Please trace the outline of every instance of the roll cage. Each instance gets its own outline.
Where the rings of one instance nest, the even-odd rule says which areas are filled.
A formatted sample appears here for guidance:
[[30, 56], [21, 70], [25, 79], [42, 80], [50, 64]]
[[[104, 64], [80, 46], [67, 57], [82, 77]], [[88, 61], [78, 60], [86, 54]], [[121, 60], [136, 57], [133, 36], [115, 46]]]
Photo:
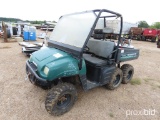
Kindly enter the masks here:
[[[121, 23], [120, 26], [120, 30], [119, 34], [118, 43], [115, 50], [114, 58], [113, 58], [116, 63], [117, 59], [118, 49], [119, 47], [121, 34], [122, 32], [123, 22], [123, 18], [121, 14], [105, 9], [97, 9], [93, 10], [87, 11], [75, 13], [65, 15], [60, 17], [60, 19], [65, 16], [73, 15], [78, 14], [82, 14], [88, 12], [94, 12], [94, 13], [96, 17], [95, 21], [89, 33], [88, 34], [88, 35], [82, 48], [80, 48], [66, 44], [57, 42], [56, 41], [48, 40], [48, 45], [49, 47], [53, 47], [59, 49], [68, 53], [72, 55], [78, 59], [79, 59], [79, 69], [83, 68], [82, 67], [82, 64], [83, 52], [92, 34], [93, 33], [97, 23], [99, 19], [100, 18], [104, 18], [104, 20], [105, 21], [106, 18], [110, 18], [114, 17], [116, 18], [120, 18]], [[102, 13], [108, 13], [112, 15], [102, 15]], [[104, 22], [104, 26], [105, 26], [105, 22]]]

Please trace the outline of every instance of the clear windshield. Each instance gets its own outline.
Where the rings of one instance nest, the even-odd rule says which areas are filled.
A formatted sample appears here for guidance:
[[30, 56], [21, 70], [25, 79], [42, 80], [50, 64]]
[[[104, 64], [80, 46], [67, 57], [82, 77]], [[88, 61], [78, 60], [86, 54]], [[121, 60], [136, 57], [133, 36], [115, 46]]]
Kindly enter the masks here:
[[96, 18], [95, 14], [92, 12], [85, 12], [87, 13], [76, 14], [65, 16], [62, 17], [57, 24], [52, 33], [50, 37], [50, 41], [51, 40], [62, 43], [77, 47], [82, 48], [86, 40], [87, 36], [88, 36], [92, 26], [93, 26], [94, 23]]

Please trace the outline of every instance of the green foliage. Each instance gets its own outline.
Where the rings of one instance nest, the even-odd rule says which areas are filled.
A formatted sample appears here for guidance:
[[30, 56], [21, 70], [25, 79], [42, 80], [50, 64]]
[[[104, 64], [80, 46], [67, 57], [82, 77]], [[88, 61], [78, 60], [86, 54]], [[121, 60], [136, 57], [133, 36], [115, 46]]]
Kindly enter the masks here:
[[[46, 23], [46, 20], [42, 21], [35, 20], [35, 21], [26, 20], [24, 21], [20, 19], [16, 18], [10, 18], [0, 17], [0, 21], [9, 22], [17, 22], [17, 21], [30, 22], [32, 24], [42, 24]], [[56, 21], [52, 21], [55, 23], [56, 23]]]
[[0, 21], [8, 22], [12, 22], [23, 21], [21, 19], [15, 18], [10, 18], [0, 17]]
[[148, 78], [144, 78], [144, 81], [147, 83], [152, 80], [154, 79]]
[[149, 26], [147, 22], [145, 21], [139, 21], [138, 23], [138, 27], [144, 28], [148, 28]]
[[30, 22], [32, 24], [42, 24], [46, 22], [42, 21], [39, 21], [35, 20], [37, 21], [27, 21], [25, 22]]
[[160, 22], [156, 22], [154, 23], [150, 26], [151, 27], [149, 28], [160, 29]]

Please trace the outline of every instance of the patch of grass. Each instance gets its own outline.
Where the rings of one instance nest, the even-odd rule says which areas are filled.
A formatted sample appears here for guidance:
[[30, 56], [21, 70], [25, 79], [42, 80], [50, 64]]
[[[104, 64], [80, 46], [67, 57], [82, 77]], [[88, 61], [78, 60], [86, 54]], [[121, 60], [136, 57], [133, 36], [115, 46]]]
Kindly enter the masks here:
[[109, 116], [113, 118], [114, 117], [113, 113], [109, 113]]
[[144, 80], [145, 82], [149, 82], [151, 80], [149, 78], [145, 78]]
[[149, 79], [144, 79], [144, 81], [148, 83], [149, 81]]
[[131, 85], [140, 85], [141, 83], [141, 79], [139, 78], [134, 78], [130, 81]]
[[158, 88], [160, 88], [160, 85], [158, 85]]
[[144, 78], [144, 81], [147, 82], [154, 80], [155, 79], [149, 78]]
[[156, 90], [158, 86], [153, 83], [150, 84], [150, 85], [153, 90]]

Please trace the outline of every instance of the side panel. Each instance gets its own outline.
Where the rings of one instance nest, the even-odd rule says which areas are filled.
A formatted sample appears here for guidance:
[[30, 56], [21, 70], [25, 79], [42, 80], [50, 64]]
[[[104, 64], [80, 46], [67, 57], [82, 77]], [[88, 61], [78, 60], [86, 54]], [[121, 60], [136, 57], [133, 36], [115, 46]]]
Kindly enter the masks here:
[[103, 68], [102, 69], [101, 78], [100, 82], [102, 85], [105, 84], [109, 83], [109, 82], [111, 79], [113, 73], [116, 67], [117, 66], [113, 65], [111, 66], [107, 66]]
[[139, 49], [123, 48], [119, 49], [118, 50], [117, 62], [122, 62], [136, 59], [139, 57]]
[[79, 75], [86, 75], [86, 64], [84, 59], [83, 58], [82, 64], [82, 68], [79, 72]]
[[116, 66], [114, 65], [108, 65], [100, 67], [93, 66], [91, 65], [87, 65], [87, 74], [86, 75], [87, 79], [93, 82], [100, 83], [98, 84], [103, 84], [108, 83], [111, 78], [111, 76], [113, 72], [114, 71]]
[[109, 82], [111, 79], [113, 73], [116, 67], [115, 65], [114, 65], [99, 67], [87, 65], [87, 73], [88, 71], [89, 73], [88, 68], [91, 70], [90, 73], [85, 74], [87, 75], [79, 75], [82, 85], [84, 90], [88, 90], [95, 87], [104, 85], [108, 83], [109, 83]]
[[82, 63], [84, 64], [82, 64], [82, 68], [83, 69], [79, 70], [78, 62], [79, 63], [77, 59], [69, 58], [65, 58], [67, 59], [62, 59], [51, 63], [46, 65], [46, 66], [50, 68], [50, 71], [48, 75], [48, 80], [51, 81], [55, 79], [63, 77], [67, 77], [81, 74], [82, 75], [84, 74], [85, 76], [86, 72], [86, 68], [84, 60]]
[[146, 28], [143, 33], [144, 36], [156, 36], [157, 34], [157, 30], [155, 29], [148, 29]]

